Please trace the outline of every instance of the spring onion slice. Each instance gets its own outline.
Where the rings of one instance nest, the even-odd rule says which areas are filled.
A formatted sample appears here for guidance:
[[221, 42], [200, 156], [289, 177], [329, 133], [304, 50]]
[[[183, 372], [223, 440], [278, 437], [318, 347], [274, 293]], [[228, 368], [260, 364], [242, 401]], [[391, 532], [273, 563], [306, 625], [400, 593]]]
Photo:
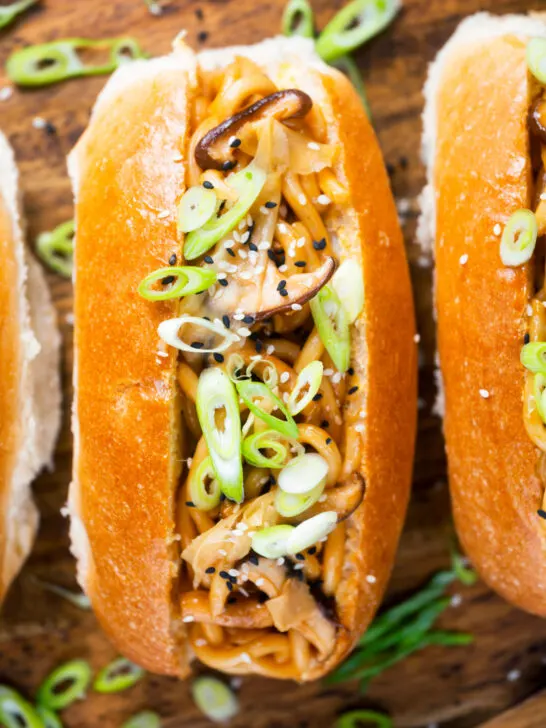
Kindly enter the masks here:
[[94, 691], [101, 693], [116, 693], [127, 689], [133, 686], [144, 677], [145, 673], [144, 669], [125, 658], [119, 657], [114, 660], [103, 668], [98, 674], [93, 684]]
[[[253, 466], [263, 468], [280, 469], [286, 464], [290, 457], [290, 448], [298, 445], [297, 441], [292, 441], [285, 439], [283, 435], [275, 430], [269, 429], [264, 431], [258, 432], [245, 438], [242, 444], [242, 454], [246, 461]], [[273, 451], [273, 455], [266, 455], [261, 452], [263, 450], [269, 450]]]
[[[72, 78], [110, 73], [123, 64], [134, 59], [146, 57], [135, 38], [123, 37], [98, 41], [81, 38], [64, 39], [38, 45], [29, 46], [16, 51], [7, 60], [6, 71], [10, 80], [18, 85], [32, 87], [44, 86]], [[86, 65], [78, 54], [78, 49], [109, 49], [109, 59], [104, 65]]]
[[6, 728], [44, 728], [43, 722], [31, 704], [24, 699], [17, 691], [4, 685], [0, 685], [0, 724]]
[[330, 62], [359, 47], [386, 28], [394, 18], [400, 7], [400, 0], [354, 0], [339, 11], [321, 33], [317, 41], [316, 48], [317, 52], [326, 62]]
[[[158, 325], [158, 334], [167, 344], [183, 351], [195, 354], [197, 351], [202, 354], [209, 353], [221, 352], [227, 349], [235, 342], [239, 341], [239, 337], [224, 326], [222, 322], [218, 320], [212, 321], [202, 318], [185, 314], [180, 317], [163, 321]], [[201, 348], [197, 349], [186, 343], [180, 339], [179, 332], [180, 328], [185, 324], [189, 324], [206, 329], [223, 338], [223, 342], [212, 348]]]
[[371, 119], [371, 111], [363, 78], [360, 69], [352, 56], [348, 54], [336, 58], [334, 65], [346, 74], [353, 85], [358, 95], [369, 118]]
[[277, 480], [279, 488], [287, 493], [299, 495], [304, 494], [325, 483], [328, 472], [328, 463], [322, 456], [317, 453], [305, 453], [289, 462], [279, 474]]
[[[212, 270], [195, 266], [171, 266], [158, 269], [147, 276], [141, 281], [137, 289], [139, 294], [144, 298], [151, 301], [160, 301], [180, 298], [186, 296], [200, 293], [216, 283], [217, 278], [216, 273]], [[159, 289], [152, 286], [165, 279], [169, 280], [175, 278], [164, 287]]]
[[57, 714], [53, 711], [41, 705], [37, 705], [36, 711], [43, 723], [44, 728], [63, 728], [63, 724]]
[[325, 511], [314, 516], [304, 521], [294, 528], [292, 532], [289, 536], [286, 543], [286, 553], [293, 554], [301, 552], [327, 537], [335, 528], [337, 524], [337, 513], [334, 511]]
[[529, 342], [522, 347], [520, 355], [521, 363], [530, 371], [534, 373], [540, 373], [546, 376], [546, 342]]
[[[258, 382], [247, 380], [240, 380], [235, 383], [240, 396], [253, 414], [264, 422], [271, 428], [290, 438], [297, 439], [299, 434], [297, 425], [283, 402], [262, 382]], [[269, 413], [255, 403], [255, 399], [264, 400], [270, 402], [274, 410], [278, 409], [284, 416], [284, 420]]]
[[326, 482], [322, 482], [312, 489], [303, 494], [294, 494], [285, 492], [279, 488], [275, 494], [275, 499], [274, 503], [276, 511], [282, 516], [286, 518], [296, 517], [307, 510], [317, 502], [324, 492]]
[[203, 713], [207, 717], [214, 722], [223, 722], [232, 719], [239, 711], [239, 704], [235, 695], [225, 683], [216, 678], [207, 676], [196, 678], [193, 682], [191, 688], [194, 701], [197, 706]]
[[346, 713], [339, 717], [333, 728], [364, 728], [365, 725], [376, 726], [376, 728], [393, 728], [393, 722], [387, 715], [369, 710], [355, 710]]
[[322, 381], [323, 371], [324, 367], [321, 361], [313, 361], [306, 366], [299, 374], [294, 388], [287, 401], [287, 406], [290, 413], [294, 416], [303, 411], [310, 403], [318, 392]]
[[346, 259], [335, 272], [331, 282], [331, 286], [337, 295], [347, 315], [348, 320], [350, 324], [354, 323], [360, 314], [364, 306], [364, 291], [363, 274], [361, 266], [355, 261], [351, 259]]
[[500, 253], [501, 259], [504, 265], [514, 267], [518, 267], [529, 261], [533, 254], [537, 240], [538, 230], [536, 218], [533, 212], [527, 209], [520, 209], [511, 216], [503, 232], [500, 247]]
[[310, 38], [314, 38], [314, 17], [312, 8], [308, 0], [289, 0], [285, 7], [282, 18], [282, 33], [286, 36], [300, 36]]
[[142, 711], [128, 719], [122, 726], [122, 728], [160, 728], [160, 720], [159, 715], [151, 711]]
[[36, 243], [36, 251], [39, 257], [54, 271], [66, 278], [71, 278], [73, 269], [74, 240], [75, 224], [72, 219], [59, 225], [53, 231], [41, 233], [37, 238]]
[[188, 480], [188, 494], [191, 501], [199, 510], [208, 511], [218, 506], [221, 496], [221, 490], [220, 485], [216, 477], [211, 458], [208, 455], [200, 464], [194, 473], [191, 474]]
[[233, 174], [226, 178], [226, 183], [240, 194], [238, 199], [230, 209], [220, 216], [215, 216], [200, 228], [189, 233], [185, 240], [184, 255], [187, 260], [192, 260], [204, 254], [216, 243], [233, 229], [247, 213], [258, 197], [266, 181], [266, 173], [255, 164], [252, 163], [241, 171]]
[[50, 592], [66, 600], [80, 609], [87, 610], [91, 609], [91, 600], [83, 593], [77, 593], [58, 585], [47, 582], [37, 579], [34, 581], [45, 590]]
[[329, 285], [325, 285], [310, 302], [311, 312], [321, 340], [338, 370], [343, 373], [350, 367], [351, 342], [348, 316], [337, 294]]
[[235, 388], [228, 375], [218, 368], [204, 369], [199, 378], [196, 405], [199, 420], [212, 462], [213, 467], [222, 492], [226, 497], [240, 504], [244, 499], [241, 450], [241, 426], [238, 399]]
[[33, 5], [35, 5], [39, 0], [20, 0], [18, 1], [6, 6], [0, 6], [0, 29], [7, 27], [11, 23], [21, 14]]
[[526, 54], [528, 67], [531, 72], [540, 83], [546, 84], [546, 39], [537, 37], [531, 39], [527, 45]]
[[177, 225], [179, 232], [188, 233], [202, 227], [209, 221], [216, 211], [218, 199], [216, 195], [212, 189], [207, 189], [199, 185], [189, 188], [183, 195], [178, 205], [178, 221]]
[[534, 379], [534, 396], [536, 408], [539, 415], [543, 422], [546, 424], [546, 376], [540, 373], [536, 373]]
[[256, 357], [247, 367], [246, 374], [247, 378], [252, 378], [256, 366], [261, 363], [266, 362], [261, 376], [262, 381], [271, 389], [275, 388], [278, 384], [279, 378], [277, 369], [272, 363], [260, 357]]
[[279, 525], [268, 527], [255, 532], [252, 537], [251, 544], [254, 551], [265, 558], [276, 559], [289, 553], [287, 546], [288, 540], [290, 536], [295, 529], [295, 527], [288, 525]]
[[62, 710], [77, 700], [84, 698], [92, 676], [91, 668], [88, 662], [76, 659], [68, 662], [55, 669], [45, 680], [39, 688], [37, 694], [37, 702], [42, 705], [54, 711]]
[[473, 586], [477, 581], [477, 574], [475, 570], [468, 565], [466, 559], [458, 550], [454, 544], [451, 549], [451, 558], [452, 570], [456, 578], [463, 584], [467, 586]]
[[242, 356], [236, 352], [228, 356], [226, 368], [228, 375], [233, 382], [246, 377], [246, 363]]

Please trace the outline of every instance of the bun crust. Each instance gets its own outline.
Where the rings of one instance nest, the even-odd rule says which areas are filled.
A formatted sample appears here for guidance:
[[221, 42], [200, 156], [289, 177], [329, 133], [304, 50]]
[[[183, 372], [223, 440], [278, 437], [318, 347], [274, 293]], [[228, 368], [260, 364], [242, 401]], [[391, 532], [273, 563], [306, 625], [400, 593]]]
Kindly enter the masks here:
[[[544, 488], [536, 474], [538, 452], [526, 433], [523, 420], [524, 371], [519, 359], [524, 333], [528, 330], [527, 305], [533, 293], [531, 265], [509, 269], [500, 262], [500, 231], [514, 211], [531, 205], [531, 171], [527, 122], [530, 92], [525, 54], [526, 32], [532, 29], [526, 18], [498, 19], [480, 15], [472, 19], [441, 54], [441, 63], [430, 73], [428, 107], [434, 110], [435, 147], [431, 149], [429, 174], [436, 205], [436, 302], [438, 317], [438, 343], [446, 403], [444, 424], [452, 499], [457, 530], [466, 552], [486, 582], [506, 599], [531, 612], [546, 615], [546, 567], [544, 563], [544, 534], [537, 514]], [[534, 35], [544, 31], [541, 25], [534, 20]]]
[[[121, 87], [114, 75], [86, 133], [72, 154], [71, 165], [77, 201], [76, 283], [76, 390], [74, 429], [77, 444], [72, 494], [77, 553], [87, 560], [80, 577], [106, 630], [122, 652], [153, 671], [182, 675], [188, 672], [184, 632], [172, 598], [179, 566], [174, 534], [174, 494], [179, 473], [180, 429], [175, 378], [176, 358], [170, 350], [167, 357], [158, 357], [157, 323], [173, 316], [173, 308], [144, 302], [135, 291], [144, 274], [166, 263], [173, 252], [180, 253], [173, 211], [184, 186], [184, 164], [172, 161], [184, 148], [191, 91], [191, 73], [170, 73], [158, 66], [158, 73], [148, 82], [133, 71], [134, 88], [125, 86], [117, 97], [110, 86]], [[362, 261], [365, 278], [365, 307], [357, 326], [353, 344], [362, 388], [351, 406], [365, 412], [366, 430], [362, 435], [362, 472], [367, 482], [364, 502], [348, 521], [348, 543], [339, 601], [340, 615], [348, 629], [340, 632], [333, 655], [303, 679], [316, 679], [332, 669], [351, 648], [377, 608], [389, 576], [409, 494], [416, 420], [416, 344], [411, 291], [402, 238], [384, 167], [375, 136], [352, 86], [342, 75], [319, 62], [307, 41], [281, 39], [235, 50], [268, 67], [275, 64], [277, 76], [309, 93], [325, 113], [330, 140], [341, 148], [336, 172], [349, 189], [350, 203], [342, 216], [327, 222], [337, 238], [339, 258], [352, 257]], [[227, 64], [233, 49], [202, 54], [204, 66]], [[397, 418], [390, 418], [389, 402], [397, 402]], [[169, 210], [171, 216], [158, 220], [155, 211]], [[368, 176], [375, 184], [361, 184]], [[140, 169], [153, 171], [151, 178]]]

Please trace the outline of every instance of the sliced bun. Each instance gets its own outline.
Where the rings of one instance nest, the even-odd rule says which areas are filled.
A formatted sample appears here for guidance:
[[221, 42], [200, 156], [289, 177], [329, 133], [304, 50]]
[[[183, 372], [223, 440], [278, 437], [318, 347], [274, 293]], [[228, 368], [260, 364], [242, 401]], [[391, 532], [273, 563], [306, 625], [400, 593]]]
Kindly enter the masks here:
[[[171, 305], [150, 306], [135, 291], [144, 275], [182, 252], [175, 225], [176, 202], [184, 188], [184, 163], [177, 161], [185, 149], [194, 66], [186, 51], [116, 72], [100, 98], [90, 125], [69, 159], [77, 203], [75, 348], [76, 354], [74, 429], [76, 444], [71, 502], [75, 554], [80, 558], [80, 578], [107, 633], [122, 652], [154, 671], [182, 675], [189, 669], [185, 632], [174, 597], [180, 565], [174, 522], [174, 498], [180, 471], [180, 430], [175, 356], [170, 348], [163, 357], [156, 329], [160, 321], [174, 316]], [[351, 257], [361, 262], [365, 279], [365, 308], [357, 324], [353, 345], [361, 389], [350, 406], [362, 411], [367, 427], [360, 437], [366, 492], [364, 502], [349, 519], [345, 562], [338, 603], [341, 626], [333, 655], [300, 679], [316, 679], [340, 662], [372, 618], [388, 581], [408, 499], [416, 421], [416, 356], [414, 318], [409, 277], [399, 225], [379, 147], [355, 91], [346, 78], [317, 59], [308, 40], [278, 38], [253, 46], [201, 53], [196, 59], [206, 70], [229, 63], [235, 55], [245, 55], [264, 67], [279, 86], [303, 89], [318, 103], [326, 118], [329, 140], [340, 148], [336, 172], [349, 189], [348, 208], [327, 223], [339, 258]]]
[[445, 399], [445, 433], [451, 493], [457, 530], [464, 548], [486, 582], [508, 600], [531, 612], [546, 615], [546, 566], [544, 560], [545, 531], [537, 515], [545, 487], [536, 475], [538, 452], [525, 431], [523, 416], [524, 371], [519, 359], [524, 334], [528, 329], [528, 302], [533, 294], [530, 267], [506, 268], [499, 254], [500, 233], [513, 211], [531, 205], [531, 172], [527, 118], [531, 95], [525, 54], [528, 37], [546, 34], [546, 24], [523, 16], [494, 17], [483, 12], [464, 21], [431, 66], [425, 91], [427, 100], [424, 116], [424, 147], [429, 183], [425, 193], [421, 231], [422, 243], [435, 250], [438, 344]]
[[2, 322], [0, 341], [0, 359], [2, 363], [2, 377], [0, 383], [0, 489], [2, 521], [0, 528], [0, 600], [4, 597], [9, 585], [20, 569], [32, 546], [38, 522], [38, 514], [31, 495], [31, 482], [42, 468], [51, 464], [52, 453], [60, 425], [59, 336], [56, 327], [55, 314], [41, 268], [24, 247], [18, 202], [18, 176], [13, 153], [5, 137], [0, 132], [0, 244], [2, 248], [2, 263], [0, 274], [0, 318]]

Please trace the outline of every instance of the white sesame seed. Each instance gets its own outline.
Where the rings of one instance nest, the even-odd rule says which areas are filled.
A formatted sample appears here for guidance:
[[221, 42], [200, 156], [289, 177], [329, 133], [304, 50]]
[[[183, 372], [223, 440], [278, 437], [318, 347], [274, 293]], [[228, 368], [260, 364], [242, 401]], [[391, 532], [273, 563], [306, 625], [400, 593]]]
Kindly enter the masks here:
[[266, 349], [266, 351], [267, 355], [271, 355], [274, 353], [275, 349], [276, 348], [272, 345], [268, 345]]
[[499, 236], [501, 235], [502, 229], [501, 225], [498, 223], [494, 226], [493, 231], [494, 235]]
[[355, 427], [355, 431], [360, 433], [364, 431], [365, 429], [365, 425], [361, 423], [358, 423]]
[[323, 194], [322, 194], [317, 197], [317, 203], [321, 205], [327, 205], [331, 204], [331, 200], [327, 195]]
[[250, 656], [246, 653], [242, 653], [240, 656], [241, 661], [247, 663], [247, 664], [251, 664], [252, 661]]
[[32, 122], [32, 126], [36, 129], [43, 129], [47, 125], [47, 121], [43, 118], [38, 116], [33, 118]]
[[334, 374], [334, 370], [330, 368], [324, 369], [324, 372], [323, 372], [325, 376], [330, 377]]
[[158, 218], [160, 219], [164, 219], [170, 216], [170, 211], [168, 210], [163, 210], [158, 214]]
[[279, 266], [278, 270], [280, 271], [278, 272], [286, 272], [288, 268], [286, 264]]
[[304, 564], [300, 563], [296, 563], [298, 564], [293, 565], [293, 570], [303, 570], [304, 566]]
[[187, 457], [187, 464], [188, 468], [190, 468], [193, 462], [193, 458], [189, 457], [188, 459]]
[[227, 274], [224, 272], [218, 272], [217, 275], [218, 280], [223, 280], [227, 278]]
[[291, 309], [295, 311], [301, 311], [303, 307], [302, 305], [298, 303], [295, 303], [291, 305]]
[[280, 377], [280, 381], [281, 383], [285, 383], [290, 379], [290, 375], [289, 372], [283, 372]]
[[194, 617], [190, 615], [183, 617], [183, 620], [181, 620], [185, 623], [190, 623], [194, 621]]
[[284, 392], [282, 396], [283, 401], [286, 403], [288, 402], [289, 398], [289, 394], [288, 392]]
[[308, 148], [312, 150], [320, 150], [320, 146], [318, 143], [314, 142], [309, 142], [308, 144]]
[[247, 598], [249, 597], [249, 593], [243, 587], [239, 586], [239, 591], [242, 595], [243, 596]]
[[183, 161], [183, 156], [179, 153], [173, 157], [173, 161], [175, 162], [179, 162]]
[[226, 551], [223, 549], [219, 549], [218, 552], [219, 555], [223, 556], [227, 556], [227, 551]]
[[246, 219], [247, 226], [250, 227], [253, 225], [253, 219], [251, 215], [249, 214]]
[[243, 259], [245, 259], [249, 256], [248, 255], [247, 251], [241, 248], [238, 251], [239, 256]]
[[243, 336], [241, 337], [246, 337], [250, 336], [251, 332], [247, 327], [242, 327], [237, 330], [238, 335]]
[[[528, 316], [532, 316], [533, 314], [533, 308], [531, 304], [527, 304], [526, 311]], [[542, 305], [546, 305], [546, 301], [545, 303]]]
[[270, 245], [268, 241], [262, 241], [262, 242], [257, 245], [259, 246], [257, 246], [259, 250], [265, 250], [269, 249]]
[[521, 676], [521, 671], [518, 669], [514, 669], [510, 671], [509, 671], [506, 679], [510, 682], [514, 682], [518, 680]]
[[229, 248], [233, 246], [233, 240], [226, 240], [224, 243], [224, 247], [225, 249]]
[[237, 321], [239, 321], [243, 320], [244, 316], [244, 314], [242, 313], [236, 313], [234, 314], [233, 315], [233, 319]]
[[323, 494], [318, 500], [318, 502], [322, 503], [326, 501], [327, 497], [326, 494]]
[[280, 222], [278, 226], [279, 232], [283, 234], [288, 233], [288, 227], [284, 222]]
[[195, 645], [199, 647], [207, 645], [207, 641], [206, 640], [202, 638], [199, 638], [195, 640]]
[[285, 561], [285, 558], [283, 557], [279, 557], [276, 562], [277, 565], [280, 566], [284, 565]]
[[242, 239], [240, 233], [237, 231], [233, 231], [233, 237], [236, 242], [241, 242]]
[[240, 529], [236, 528], [237, 529], [233, 529], [232, 532], [233, 536], [234, 536], [238, 537], [243, 535], [243, 533]]
[[245, 229], [246, 225], [246, 221], [245, 220], [241, 220], [238, 225], [238, 230], [242, 230]]
[[486, 399], [490, 397], [490, 393], [487, 389], [483, 389], [483, 388], [479, 390], [479, 393], [482, 398]]
[[255, 585], [258, 587], [262, 586], [265, 582], [265, 579], [264, 579], [260, 577], [255, 581]]
[[461, 265], [465, 265], [467, 262], [469, 257], [467, 253], [464, 254], [459, 257], [459, 262]]
[[371, 584], [372, 584], [376, 583], [377, 579], [375, 575], [370, 574], [366, 576], [366, 581]]
[[450, 605], [455, 608], [459, 606], [460, 606], [463, 600], [461, 595], [459, 594], [454, 594], [451, 598]]
[[169, 356], [168, 352], [162, 351], [157, 351], [157, 356], [166, 358], [167, 357]]
[[415, 334], [413, 339], [415, 343], [419, 343], [421, 340], [421, 336], [419, 334]]
[[299, 204], [303, 206], [307, 204], [307, 199], [305, 195], [303, 194], [298, 196], [298, 200]]
[[239, 274], [241, 279], [245, 280], [249, 280], [253, 277], [253, 273], [250, 271], [243, 271]]
[[342, 376], [340, 372], [335, 372], [331, 378], [333, 384], [338, 384], [341, 380]]
[[13, 94], [14, 89], [10, 86], [6, 86], [0, 89], [0, 101], [7, 101]]
[[233, 577], [238, 577], [240, 572], [237, 569], [233, 568], [229, 570], [228, 569], [228, 574]]
[[264, 206], [261, 206], [259, 209], [260, 213], [264, 214], [268, 214], [270, 212], [269, 209]]
[[305, 238], [303, 237], [301, 238], [299, 238], [296, 242], [296, 246], [299, 248], [303, 247], [305, 244]]

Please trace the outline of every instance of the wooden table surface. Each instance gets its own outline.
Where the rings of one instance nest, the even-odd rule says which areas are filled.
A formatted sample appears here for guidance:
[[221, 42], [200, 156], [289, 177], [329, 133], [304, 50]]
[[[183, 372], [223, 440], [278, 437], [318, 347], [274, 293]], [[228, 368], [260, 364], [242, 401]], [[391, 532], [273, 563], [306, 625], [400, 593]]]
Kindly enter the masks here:
[[[499, 12], [540, 10], [541, 0], [404, 0], [404, 9], [392, 27], [357, 55], [367, 82], [374, 120], [391, 174], [393, 187], [402, 214], [416, 297], [421, 343], [419, 428], [413, 498], [387, 600], [395, 601], [422, 584], [434, 571], [447, 565], [451, 526], [441, 426], [432, 410], [435, 394], [433, 380], [434, 334], [431, 315], [431, 268], [413, 242], [419, 195], [424, 175], [419, 155], [421, 92], [427, 65], [464, 15], [483, 9]], [[350, 684], [332, 689], [319, 684], [302, 686], [256, 679], [244, 680], [240, 689], [242, 710], [231, 726], [261, 728], [328, 728], [343, 709], [369, 706], [391, 713], [397, 726], [477, 727], [540, 689], [546, 682], [546, 622], [513, 609], [479, 583], [475, 587], [458, 589], [463, 601], [445, 614], [443, 627], [474, 632], [475, 644], [460, 648], [428, 648], [376, 679], [364, 697]], [[38, 578], [74, 587], [74, 565], [68, 551], [67, 524], [61, 513], [70, 479], [71, 441], [69, 428], [70, 370], [72, 361], [71, 284], [52, 274], [48, 278], [57, 308], [63, 337], [64, 420], [53, 472], [41, 475], [34, 486], [42, 517], [38, 541], [29, 562], [11, 590], [0, 622], [0, 678], [31, 694], [43, 677], [59, 662], [74, 657], [86, 657], [98, 669], [116, 654], [91, 615], [46, 592], [35, 582]], [[150, 16], [142, 0], [45, 0], [0, 37], [0, 67], [12, 50], [25, 44], [73, 36], [98, 38], [127, 34], [137, 37], [149, 54], [168, 53], [171, 38], [183, 27], [195, 48], [257, 41], [279, 29], [283, 0], [172, 0], [161, 17]], [[91, 78], [27, 92], [15, 91], [11, 98], [0, 102], [0, 126], [13, 143], [20, 166], [29, 239], [72, 216], [71, 197], [64, 158], [85, 127], [90, 108], [105, 79]], [[114, 728], [137, 709], [154, 708], [164, 717], [164, 728], [198, 728], [209, 724], [192, 704], [188, 684], [150, 675], [130, 692], [113, 696], [93, 696], [65, 712], [64, 723], [72, 728]], [[538, 698], [529, 721], [504, 718], [489, 724], [491, 728], [546, 726], [546, 698]], [[313, 0], [321, 28], [343, 1]], [[32, 126], [36, 116], [53, 123], [49, 131]], [[0, 89], [8, 84], [0, 71]]]

